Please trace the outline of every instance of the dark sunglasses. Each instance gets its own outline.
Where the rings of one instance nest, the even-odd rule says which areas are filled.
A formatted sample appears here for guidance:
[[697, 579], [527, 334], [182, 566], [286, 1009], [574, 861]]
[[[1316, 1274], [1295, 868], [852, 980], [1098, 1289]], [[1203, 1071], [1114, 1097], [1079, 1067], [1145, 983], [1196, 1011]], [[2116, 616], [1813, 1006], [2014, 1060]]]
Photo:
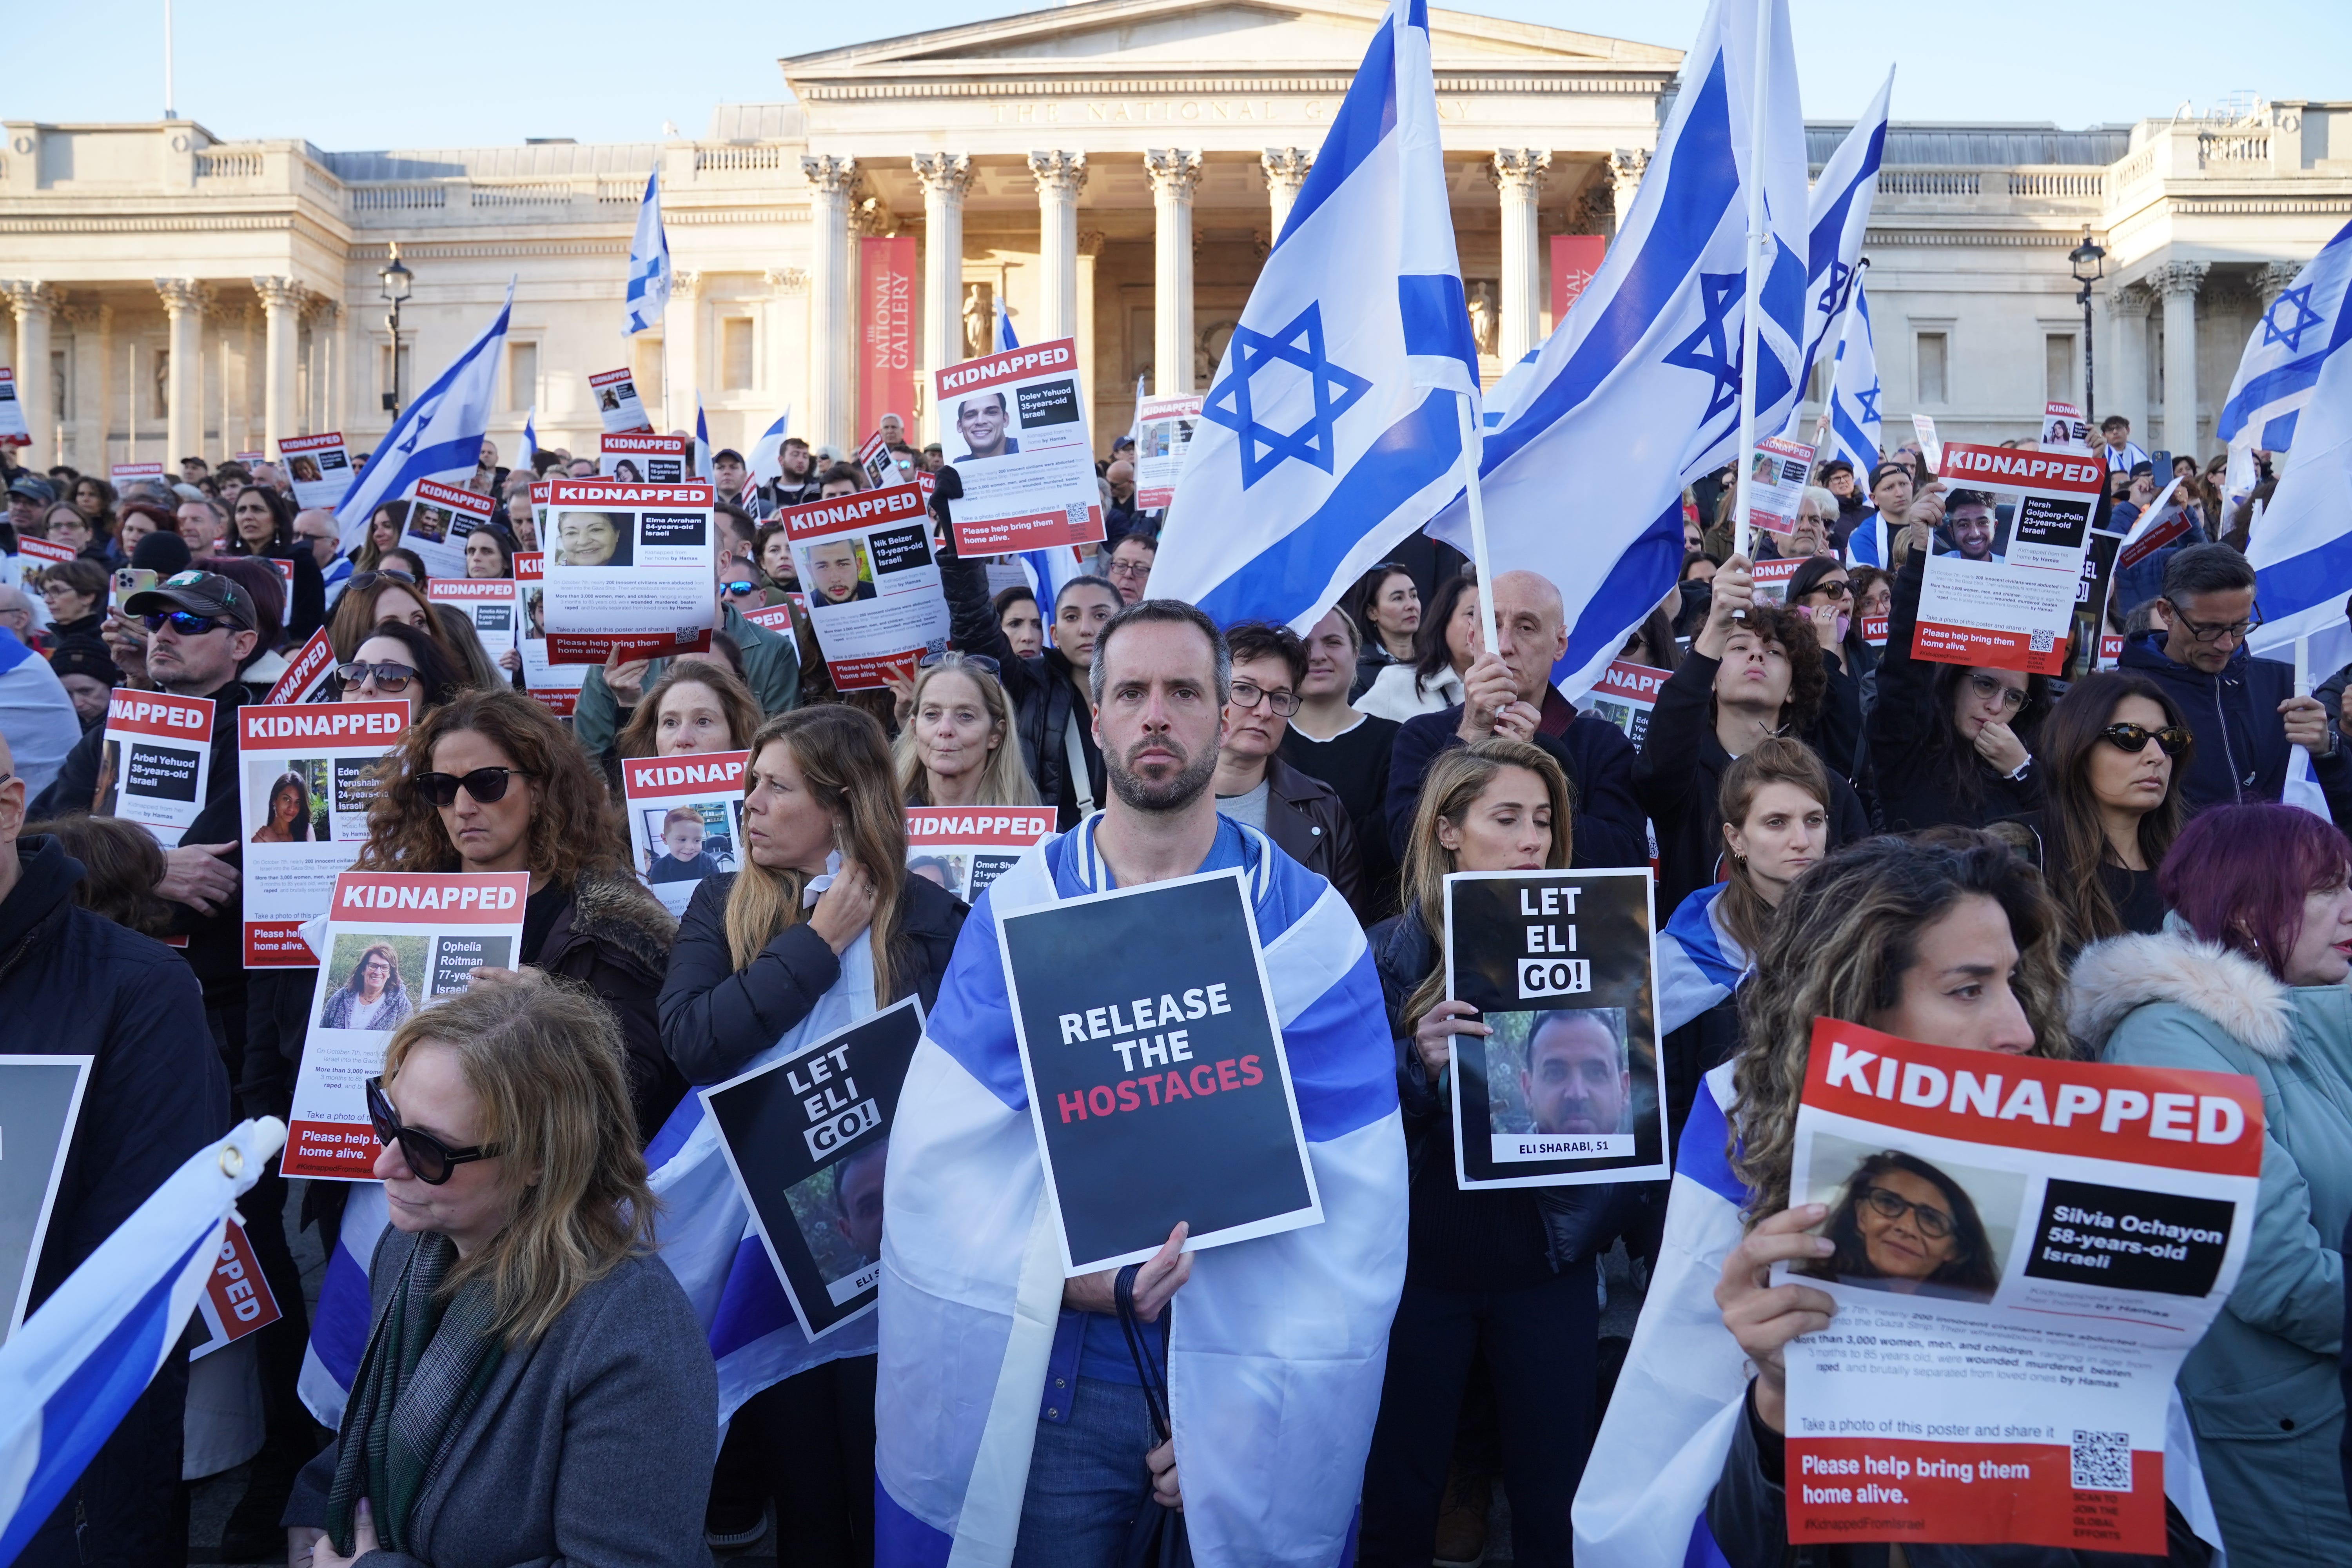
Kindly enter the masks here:
[[2154, 740], [2167, 757], [2179, 757], [2189, 751], [2192, 742], [2191, 731], [2184, 728], [2173, 726], [2152, 730], [2137, 723], [2120, 722], [2107, 726], [2100, 731], [2100, 738], [2125, 752], [2136, 754], [2143, 751], [2150, 740]]
[[521, 770], [503, 767], [483, 767], [459, 776], [433, 771], [415, 775], [414, 785], [432, 805], [442, 808], [453, 805], [460, 786], [477, 804], [494, 804], [504, 798], [511, 778], [534, 776]]
[[225, 617], [206, 616], [185, 611], [175, 611], [167, 613], [144, 615], [141, 618], [150, 634], [159, 632], [167, 625], [181, 637], [194, 637], [206, 635], [217, 629], [238, 629], [236, 623]]
[[447, 1182], [457, 1165], [500, 1156], [500, 1145], [491, 1144], [453, 1149], [429, 1134], [400, 1125], [393, 1106], [383, 1092], [381, 1075], [365, 1081], [366, 1108], [378, 1142], [387, 1148], [398, 1141], [410, 1173], [427, 1184], [438, 1186]]
[[416, 669], [405, 665], [389, 661], [373, 663], [354, 662], [337, 666], [336, 674], [345, 687], [355, 688], [373, 675], [377, 690], [395, 695], [405, 690], [409, 683], [417, 674]]
[[997, 661], [991, 657], [973, 653], [959, 653], [955, 649], [924, 655], [918, 662], [918, 668], [928, 668], [940, 664], [950, 657], [960, 658], [961, 663], [982, 668], [992, 676], [1001, 676], [1001, 669]]
[[722, 596], [734, 596], [751, 594], [760, 590], [761, 584], [751, 579], [721, 580], [718, 586]]

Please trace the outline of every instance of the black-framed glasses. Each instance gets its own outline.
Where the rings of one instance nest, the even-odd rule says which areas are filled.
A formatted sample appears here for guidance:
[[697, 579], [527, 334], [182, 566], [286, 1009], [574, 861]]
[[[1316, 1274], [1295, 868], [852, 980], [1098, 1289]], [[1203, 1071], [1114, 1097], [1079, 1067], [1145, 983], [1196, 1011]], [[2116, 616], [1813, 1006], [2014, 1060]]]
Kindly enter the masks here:
[[377, 689], [389, 694], [397, 694], [405, 690], [409, 683], [418, 673], [414, 668], [395, 662], [386, 661], [370, 663], [357, 661], [338, 666], [335, 673], [345, 687], [357, 687], [372, 676]]
[[950, 650], [923, 655], [918, 661], [918, 668], [926, 668], [937, 666], [951, 657], [958, 658], [961, 663], [978, 668], [993, 676], [1002, 676], [999, 662], [990, 656]]
[[505, 767], [481, 767], [462, 775], [434, 772], [415, 774], [414, 785], [429, 803], [437, 807], [451, 807], [460, 786], [475, 802], [484, 805], [495, 804], [504, 797], [512, 778], [534, 776], [522, 770]]
[[2175, 625], [2200, 644], [2210, 644], [2228, 637], [2242, 643], [2256, 629], [2264, 625], [2264, 618], [2257, 605], [2244, 620], [2228, 623], [2207, 623], [2191, 618], [2177, 601], [2167, 598], [2165, 602], [2172, 611]]
[[1931, 1239], [1944, 1239], [1953, 1235], [1957, 1225], [1950, 1214], [1928, 1205], [1916, 1203], [1883, 1187], [1871, 1186], [1861, 1194], [1862, 1201], [1877, 1215], [1890, 1221], [1899, 1220], [1909, 1213], [1921, 1234]]
[[236, 629], [236, 623], [225, 617], [202, 616], [187, 611], [173, 611], [166, 613], [143, 615], [140, 619], [151, 634], [160, 632], [167, 626], [181, 637], [195, 637], [206, 635], [217, 629]]
[[1150, 561], [1119, 561], [1114, 558], [1108, 566], [1108, 574], [1114, 579], [1147, 577], [1152, 566]]
[[1990, 700], [1998, 700], [2005, 711], [2014, 712], [2021, 710], [2027, 700], [2027, 693], [2024, 689], [2006, 686], [1993, 677], [1972, 671], [1968, 678], [1971, 689], [1979, 699]]
[[2126, 752], [2138, 754], [2153, 739], [2167, 757], [2177, 758], [2186, 753], [2192, 744], [2192, 734], [2188, 729], [2177, 726], [2152, 729], [2137, 723], [2117, 722], [2100, 731], [2101, 739]]
[[1275, 715], [1286, 718], [1295, 714], [1301, 707], [1301, 700], [1294, 692], [1266, 690], [1245, 679], [1231, 682], [1229, 700], [1236, 707], [1246, 710], [1255, 710], [1262, 700], [1268, 704]]
[[499, 1144], [488, 1144], [453, 1149], [432, 1135], [402, 1125], [383, 1088], [383, 1078], [379, 1075], [365, 1081], [365, 1100], [370, 1120], [378, 1142], [386, 1148], [398, 1141], [412, 1175], [429, 1185], [446, 1184], [458, 1164], [499, 1157], [503, 1151]]

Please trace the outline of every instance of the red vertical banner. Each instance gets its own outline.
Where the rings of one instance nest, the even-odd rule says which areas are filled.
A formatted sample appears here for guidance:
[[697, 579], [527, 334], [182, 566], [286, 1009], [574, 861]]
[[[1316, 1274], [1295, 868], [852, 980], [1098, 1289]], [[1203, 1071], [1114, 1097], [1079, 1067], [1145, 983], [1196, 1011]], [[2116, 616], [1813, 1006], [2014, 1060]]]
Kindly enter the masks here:
[[1557, 330], [1570, 306], [1591, 281], [1603, 260], [1606, 242], [1601, 236], [1558, 235], [1550, 237], [1550, 306], [1552, 329]]
[[915, 307], [918, 284], [916, 242], [912, 237], [861, 238], [859, 287], [862, 300], [857, 432], [875, 431], [884, 414], [897, 414], [909, 432], [916, 428], [915, 386], [917, 356]]

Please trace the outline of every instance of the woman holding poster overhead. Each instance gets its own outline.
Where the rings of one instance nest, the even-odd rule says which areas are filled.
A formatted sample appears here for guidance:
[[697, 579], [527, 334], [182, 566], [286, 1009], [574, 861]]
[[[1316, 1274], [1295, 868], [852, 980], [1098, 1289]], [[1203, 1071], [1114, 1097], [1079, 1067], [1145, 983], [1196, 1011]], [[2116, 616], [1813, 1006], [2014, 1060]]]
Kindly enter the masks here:
[[2337, 1452], [2346, 1417], [2338, 1356], [2345, 1320], [2343, 1265], [2336, 1248], [2352, 1212], [2352, 1000], [2345, 986], [2352, 949], [2352, 847], [2326, 822], [2294, 806], [2214, 806], [2190, 822], [2162, 863], [2158, 887], [2173, 917], [2161, 934], [2121, 936], [2086, 949], [2074, 967], [2071, 1025], [2105, 1061], [2251, 1075], [2263, 1089], [2264, 1152], [2247, 1264], [2221, 1316], [2189, 1353], [2179, 1378], [2232, 1566], [2352, 1562], [2352, 1528]]
[[[531, 698], [509, 689], [464, 691], [415, 724], [383, 764], [357, 868], [441, 872], [529, 871], [531, 877], [518, 963], [586, 984], [610, 1010], [628, 1047], [631, 1092], [642, 1138], [651, 1139], [686, 1089], [664, 1054], [655, 1005], [676, 928], [667, 912], [634, 875], [625, 825], [598, 773], [556, 718]], [[512, 971], [476, 970], [475, 984], [514, 983]]]
[[1482, 1348], [1503, 1430], [1502, 1479], [1510, 1500], [1517, 1562], [1565, 1567], [1570, 1561], [1570, 1507], [1590, 1444], [1598, 1329], [1594, 1251], [1609, 1242], [1595, 1222], [1610, 1187], [1459, 1191], [1444, 1091], [1454, 1036], [1492, 1033], [1468, 1003], [1445, 1000], [1444, 879], [1449, 873], [1567, 868], [1572, 837], [1568, 783], [1550, 754], [1521, 741], [1491, 739], [1439, 754], [1424, 783], [1402, 876], [1405, 910], [1368, 933], [1388, 1011], [1411, 1166], [1407, 1266], [1365, 1478], [1360, 1561], [1384, 1568], [1429, 1563], [1471, 1369]]
[[[857, 709], [824, 704], [771, 718], [751, 739], [743, 815], [745, 868], [704, 879], [687, 908], [660, 1000], [663, 1038], [686, 1079], [702, 1086], [734, 1077], [769, 1048], [815, 1041], [910, 994], [934, 1004], [967, 910], [932, 880], [907, 875], [904, 815], [898, 778], [880, 724]], [[757, 1531], [768, 1494], [800, 1561], [850, 1562], [872, 1553], [875, 1361], [866, 1354], [826, 1362], [754, 1395], [738, 1413], [719, 1468], [708, 1528], [715, 1540]]]

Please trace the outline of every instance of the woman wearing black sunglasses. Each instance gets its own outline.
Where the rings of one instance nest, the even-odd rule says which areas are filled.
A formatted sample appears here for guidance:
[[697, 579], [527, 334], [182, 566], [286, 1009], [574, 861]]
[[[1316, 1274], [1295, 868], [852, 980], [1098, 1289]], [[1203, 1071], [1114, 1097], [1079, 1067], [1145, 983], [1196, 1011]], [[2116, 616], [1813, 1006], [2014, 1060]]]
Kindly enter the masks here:
[[[625, 826], [595, 767], [546, 708], [522, 693], [466, 689], [416, 723], [382, 765], [360, 868], [445, 872], [529, 871], [531, 877], [518, 963], [587, 984], [611, 1011], [629, 1047], [631, 1084], [642, 1139], [650, 1139], [686, 1089], [664, 1051], [656, 1008], [677, 924], [632, 872]], [[477, 969], [475, 984], [513, 984], [513, 970]]]
[[2175, 701], [2160, 686], [2140, 676], [2097, 671], [2074, 683], [2042, 726], [2040, 738], [2046, 792], [2044, 809], [2016, 818], [2034, 834], [2046, 883], [2063, 915], [2062, 953], [2068, 962], [2087, 943], [2128, 932], [2154, 934], [2162, 929], [2165, 909], [2157, 889], [2157, 871], [2183, 825], [2180, 781], [2193, 758], [2193, 739]]

